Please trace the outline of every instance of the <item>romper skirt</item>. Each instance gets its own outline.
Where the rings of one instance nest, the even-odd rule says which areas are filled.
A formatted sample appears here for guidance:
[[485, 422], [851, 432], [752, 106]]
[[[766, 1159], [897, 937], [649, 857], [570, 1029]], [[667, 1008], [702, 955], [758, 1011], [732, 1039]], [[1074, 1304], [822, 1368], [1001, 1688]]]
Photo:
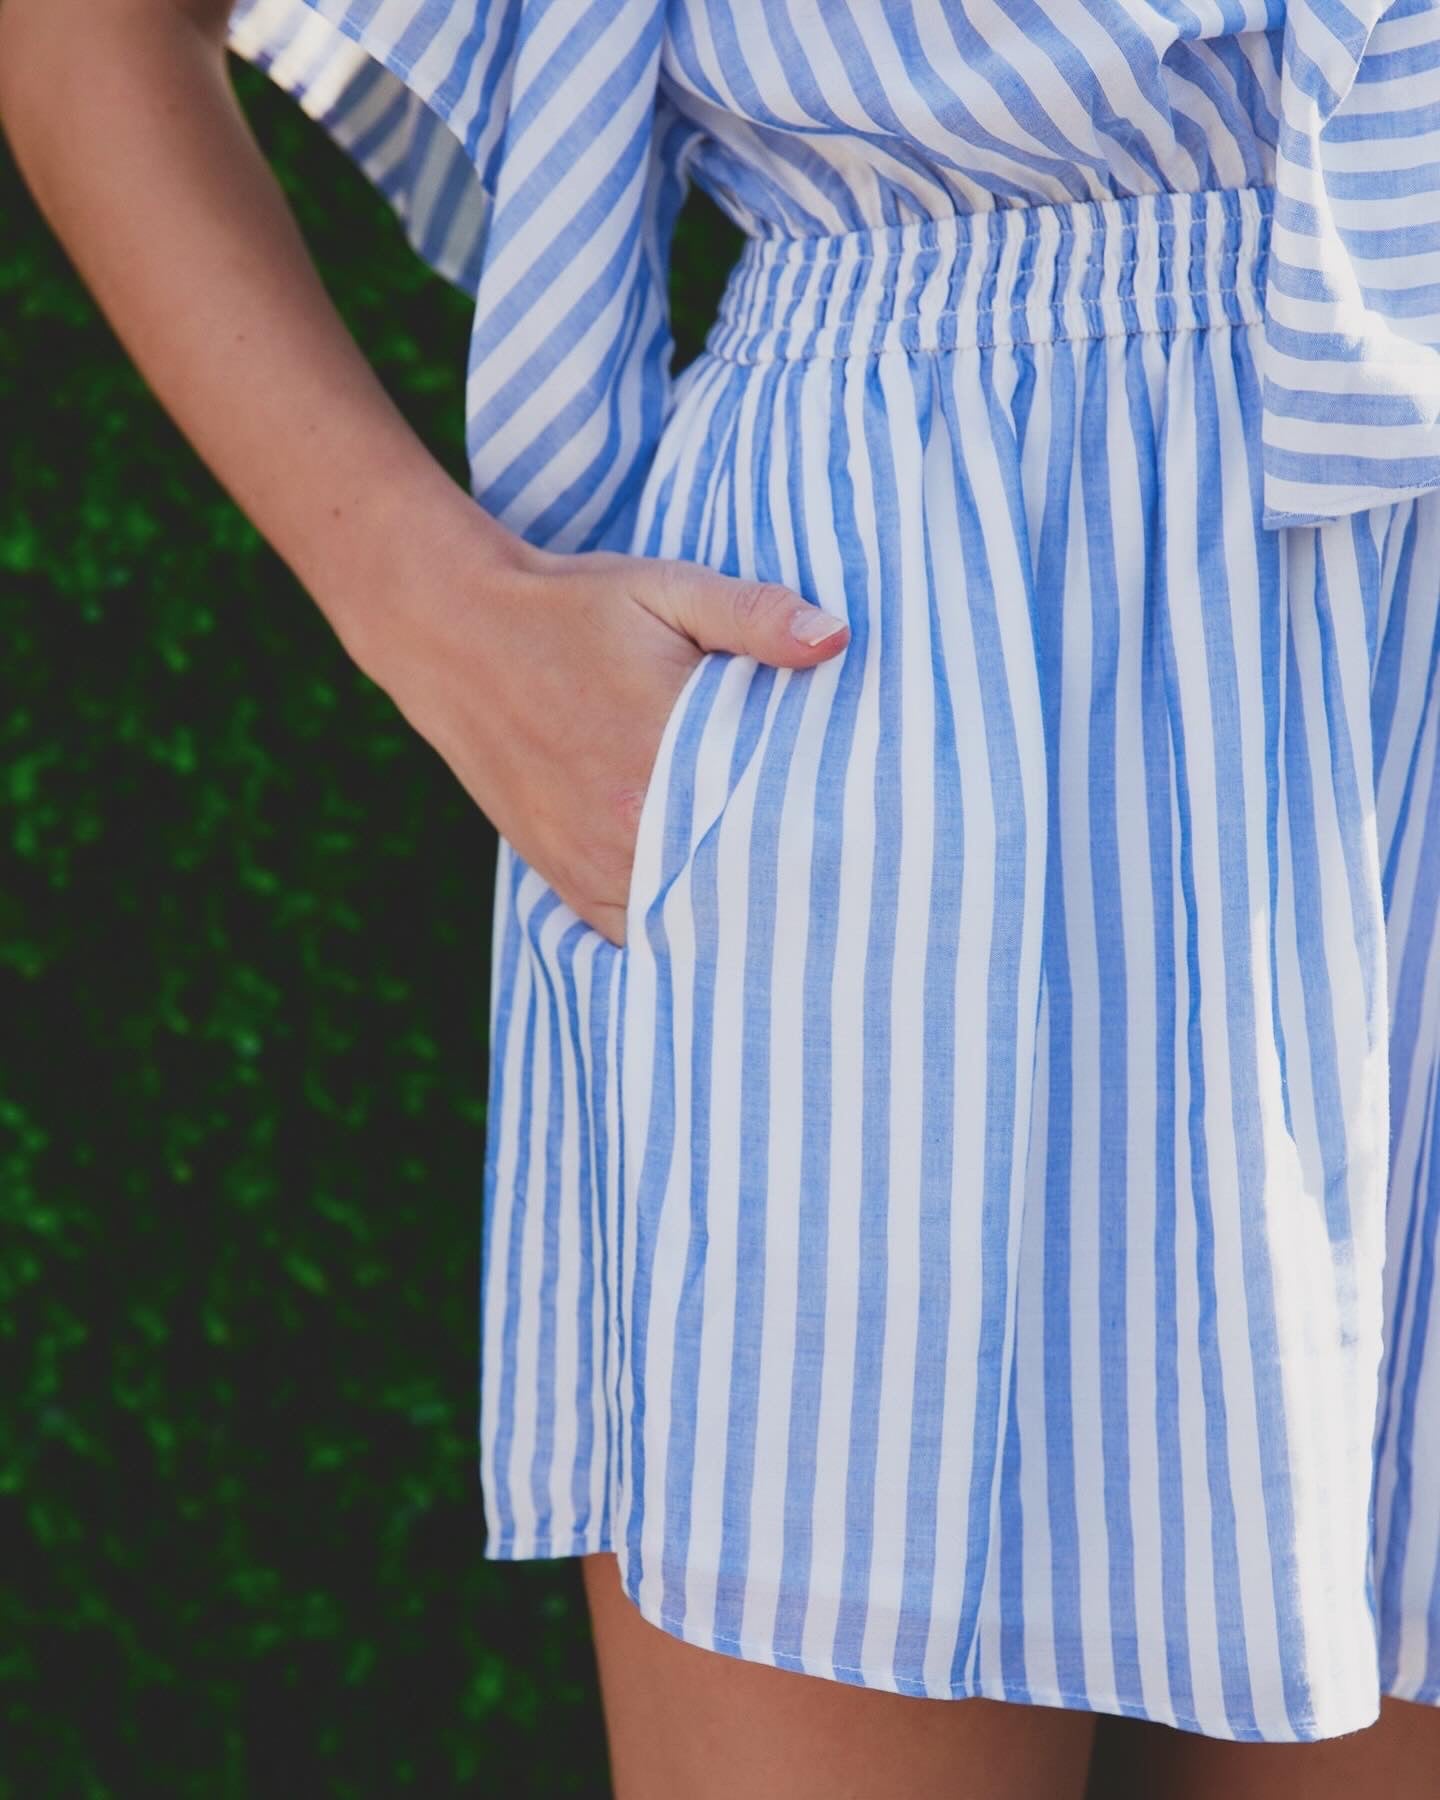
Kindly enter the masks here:
[[1022, 207], [746, 246], [703, 354], [680, 373], [644, 488], [632, 549], [784, 583], [850, 622], [848, 648], [805, 671], [707, 652], [673, 705], [643, 803], [623, 949], [586, 924], [502, 841], [496, 894], [482, 1288], [481, 1476], [491, 1559], [615, 1551], [626, 1589], [648, 1620], [693, 1644], [797, 1671], [918, 1696], [987, 1696], [1146, 1717], [1225, 1738], [1307, 1740], [1370, 1724], [1381, 1692], [1440, 1701], [1440, 1352], [1434, 1334], [1440, 1021], [1440, 496], [1433, 492], [1317, 526], [1262, 529], [1260, 323], [1272, 190], [1259, 187]]
[[[579, 10], [546, 0], [234, 0], [226, 41], [292, 94], [387, 196], [419, 256], [475, 299], [464, 404], [472, 496], [510, 529], [553, 550], [628, 549], [782, 583], [850, 622], [846, 648], [803, 671], [703, 653], [671, 706], [643, 800], [621, 948], [586, 923], [502, 839], [494, 898], [477, 1452], [489, 1558], [614, 1554], [631, 1600], [660, 1629], [718, 1653], [908, 1695], [994, 1698], [1132, 1715], [1228, 1739], [1323, 1739], [1373, 1723], [1382, 1694], [1440, 1704], [1440, 0], [910, 0], [904, 5], [611, 0]], [[746, 237], [703, 353], [674, 377], [668, 291], [676, 215], [697, 184]]]

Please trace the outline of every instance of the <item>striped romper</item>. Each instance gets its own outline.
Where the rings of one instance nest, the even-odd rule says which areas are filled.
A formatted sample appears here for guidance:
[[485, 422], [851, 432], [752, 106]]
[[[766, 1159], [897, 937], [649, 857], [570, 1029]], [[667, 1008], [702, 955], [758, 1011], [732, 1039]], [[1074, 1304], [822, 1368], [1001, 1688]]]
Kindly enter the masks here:
[[[239, 0], [229, 43], [293, 94], [387, 194], [420, 256], [475, 298], [466, 412], [475, 499], [537, 545], [633, 550], [783, 583], [850, 622], [848, 647], [804, 671], [713, 650], [696, 662], [669, 714], [640, 818], [623, 949], [586, 924], [502, 839], [494, 915], [479, 1408], [486, 1556], [513, 1560], [613, 1550], [632, 1600], [661, 1629], [714, 1651], [872, 1688], [1126, 1713], [1227, 1739], [1315, 1740], [1367, 1725], [1383, 1693], [1440, 1704], [1440, 0], [496, 0]], [[747, 234], [702, 355], [674, 375], [666, 284], [676, 212], [693, 181]]]

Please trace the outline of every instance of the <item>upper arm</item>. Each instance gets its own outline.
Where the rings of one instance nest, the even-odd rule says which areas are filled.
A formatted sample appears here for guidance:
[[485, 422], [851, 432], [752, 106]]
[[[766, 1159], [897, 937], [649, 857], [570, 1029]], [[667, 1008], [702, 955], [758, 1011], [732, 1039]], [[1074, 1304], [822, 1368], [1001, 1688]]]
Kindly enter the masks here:
[[36, 71], [51, 71], [72, 57], [77, 40], [91, 40], [100, 45], [118, 42], [114, 35], [133, 29], [146, 38], [169, 25], [182, 32], [199, 33], [217, 48], [225, 43], [235, 0], [0, 0], [0, 104], [8, 117], [11, 104], [26, 104], [14, 98], [39, 82], [42, 86], [54, 76]]
[[[200, 27], [210, 36], [223, 38], [230, 14], [234, 9], [234, 0], [69, 0], [72, 10], [90, 21], [107, 16], [115, 19], [181, 17]], [[64, 16], [61, 0], [0, 0], [0, 18], [16, 22], [24, 15]]]
[[[234, 7], [234, 0], [103, 0], [118, 10], [162, 15], [166, 13], [177, 14], [204, 29], [209, 36], [223, 37], [229, 16]], [[88, 0], [91, 6], [102, 3], [102, 0]]]
[[168, 6], [193, 20], [213, 36], [222, 37], [233, 9], [233, 0], [146, 0], [152, 6]]

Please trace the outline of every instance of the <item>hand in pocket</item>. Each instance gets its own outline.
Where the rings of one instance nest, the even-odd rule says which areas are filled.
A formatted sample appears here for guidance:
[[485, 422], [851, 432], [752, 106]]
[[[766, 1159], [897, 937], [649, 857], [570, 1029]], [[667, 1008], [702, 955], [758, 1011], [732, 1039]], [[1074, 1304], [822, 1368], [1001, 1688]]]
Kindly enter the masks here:
[[587, 922], [617, 945], [623, 944], [629, 885], [639, 821], [665, 727], [690, 673], [706, 650], [741, 652], [778, 667], [809, 667], [834, 655], [848, 643], [848, 626], [782, 585], [736, 578], [684, 561], [600, 551], [567, 554], [539, 551], [516, 538], [512, 557], [495, 567], [493, 523], [488, 521], [484, 553], [401, 596], [381, 645], [358, 657], [523, 859]]

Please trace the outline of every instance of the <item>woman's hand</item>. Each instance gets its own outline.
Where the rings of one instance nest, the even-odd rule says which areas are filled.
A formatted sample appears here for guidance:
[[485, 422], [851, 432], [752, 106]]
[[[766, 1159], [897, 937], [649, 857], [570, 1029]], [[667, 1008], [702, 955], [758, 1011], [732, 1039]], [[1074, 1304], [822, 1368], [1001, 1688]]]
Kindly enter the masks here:
[[224, 45], [228, 0], [0, 0], [0, 115], [31, 191], [143, 374], [191, 443], [326, 614], [346, 648], [446, 761], [499, 830], [586, 920], [619, 944], [638, 816], [666, 716], [703, 649], [741, 650], [772, 664], [806, 666], [836, 653], [847, 633], [812, 647], [787, 633], [800, 596], [692, 566], [612, 554], [542, 554], [496, 523], [439, 465], [396, 406], [344, 326], [230, 86]]
[[[389, 596], [350, 610], [365, 629], [346, 643], [354, 657], [441, 756], [502, 835], [583, 919], [617, 945], [624, 942], [627, 897], [639, 818], [665, 722], [689, 674], [705, 650], [741, 651], [778, 667], [808, 667], [835, 654], [848, 642], [848, 627], [783, 586], [736, 579], [688, 562], [603, 552], [555, 554], [533, 548], [475, 509], [474, 530], [446, 536], [416, 530], [411, 540], [435, 545]], [[811, 633], [831, 632], [816, 642], [792, 633], [796, 615]]]

